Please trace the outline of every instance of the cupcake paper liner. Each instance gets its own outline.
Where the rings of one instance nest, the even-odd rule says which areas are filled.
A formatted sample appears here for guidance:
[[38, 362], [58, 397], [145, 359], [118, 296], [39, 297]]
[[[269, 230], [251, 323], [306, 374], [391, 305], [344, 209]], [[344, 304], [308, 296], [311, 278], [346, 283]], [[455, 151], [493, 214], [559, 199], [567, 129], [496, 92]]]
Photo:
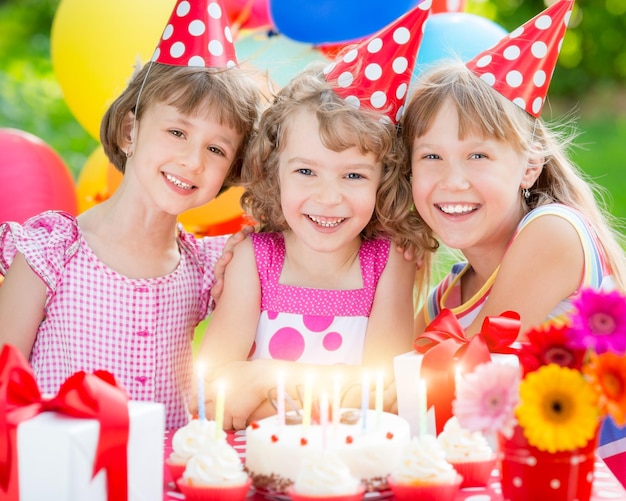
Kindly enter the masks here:
[[298, 494], [292, 487], [288, 491], [288, 495], [292, 501], [359, 501], [363, 499], [365, 489], [362, 486], [356, 493], [350, 494], [321, 495], [316, 495]]
[[218, 486], [196, 485], [190, 484], [189, 480], [181, 478], [176, 483], [179, 489], [184, 495], [186, 501], [241, 501], [246, 500], [252, 482], [250, 478], [245, 484], [233, 486]]
[[494, 455], [492, 459], [481, 461], [473, 461], [457, 462], [449, 461], [460, 475], [463, 477], [461, 488], [470, 487], [483, 487], [487, 485], [492, 472], [496, 465], [497, 461], [497, 455]]
[[176, 483], [182, 476], [187, 465], [183, 463], [178, 463], [171, 461], [168, 457], [165, 462], [170, 472], [173, 481]]
[[396, 501], [453, 501], [460, 487], [462, 480], [462, 476], [458, 475], [455, 483], [441, 484], [408, 484], [396, 483], [390, 476], [387, 480]]

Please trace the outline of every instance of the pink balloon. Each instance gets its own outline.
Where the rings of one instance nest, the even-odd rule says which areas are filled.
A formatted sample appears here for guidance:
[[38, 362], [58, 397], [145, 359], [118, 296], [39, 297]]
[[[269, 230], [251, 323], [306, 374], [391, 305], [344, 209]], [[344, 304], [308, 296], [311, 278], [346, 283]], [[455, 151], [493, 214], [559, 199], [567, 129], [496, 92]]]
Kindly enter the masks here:
[[238, 24], [237, 28], [243, 28], [250, 29], [268, 26], [272, 25], [269, 12], [269, 0], [225, 0], [225, 7], [229, 20], [234, 23]]
[[49, 209], [63, 210], [73, 215], [77, 215], [77, 200], [75, 183], [69, 169], [58, 154], [47, 144], [39, 138], [29, 133], [19, 130], [7, 128], [0, 128], [0, 222], [11, 221], [22, 223], [32, 216]]

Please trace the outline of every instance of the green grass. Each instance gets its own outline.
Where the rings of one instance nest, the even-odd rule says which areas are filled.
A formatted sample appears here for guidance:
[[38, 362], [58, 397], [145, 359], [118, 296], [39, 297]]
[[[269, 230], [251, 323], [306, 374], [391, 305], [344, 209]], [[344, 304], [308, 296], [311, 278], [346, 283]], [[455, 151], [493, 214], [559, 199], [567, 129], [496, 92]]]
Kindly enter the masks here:
[[626, 177], [623, 170], [626, 166], [626, 114], [616, 116], [607, 115], [599, 117], [584, 119], [579, 124], [582, 133], [577, 140], [578, 147], [572, 152], [574, 161], [597, 183], [607, 189], [607, 206], [611, 213], [618, 218], [626, 220]]

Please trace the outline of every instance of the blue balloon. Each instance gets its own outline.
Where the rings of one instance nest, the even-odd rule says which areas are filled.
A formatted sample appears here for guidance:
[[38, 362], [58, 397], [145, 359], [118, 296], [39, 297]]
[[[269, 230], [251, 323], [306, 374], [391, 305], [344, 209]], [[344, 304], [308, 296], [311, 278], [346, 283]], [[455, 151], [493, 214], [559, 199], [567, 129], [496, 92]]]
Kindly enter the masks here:
[[418, 54], [415, 71], [416, 75], [437, 61], [444, 59], [456, 58], [466, 62], [482, 52], [490, 48], [500, 41], [508, 32], [496, 23], [483, 17], [472, 14], [462, 13], [441, 13], [431, 14], [425, 25], [423, 38]]
[[329, 44], [347, 42], [363, 38], [383, 28], [418, 4], [420, 0], [302, 0], [298, 1], [290, 0], [270, 0], [270, 15], [274, 27], [283, 35], [297, 41], [318, 44]]

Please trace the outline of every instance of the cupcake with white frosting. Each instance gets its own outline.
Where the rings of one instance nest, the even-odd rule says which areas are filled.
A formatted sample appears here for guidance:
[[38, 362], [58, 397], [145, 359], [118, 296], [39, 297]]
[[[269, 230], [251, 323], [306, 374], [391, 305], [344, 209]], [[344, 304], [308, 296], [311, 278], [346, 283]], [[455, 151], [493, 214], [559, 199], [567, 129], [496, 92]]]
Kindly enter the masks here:
[[445, 458], [445, 452], [435, 437], [431, 435], [426, 435], [422, 437], [414, 437], [406, 446], [400, 466], [388, 478], [388, 483], [397, 501], [410, 501], [418, 499], [422, 501], [452, 501], [459, 489], [462, 478], [455, 469]]
[[172, 440], [172, 452], [165, 461], [175, 482], [181, 477], [190, 458], [200, 450], [218, 441], [225, 441], [226, 433], [222, 430], [217, 434], [215, 430], [216, 425], [215, 421], [203, 419], [194, 419], [184, 426], [178, 429], [174, 434]]
[[487, 440], [482, 433], [469, 431], [461, 427], [456, 417], [452, 417], [446, 423], [442, 431], [437, 438], [445, 452], [445, 457], [463, 477], [462, 487], [475, 487], [487, 485], [490, 476], [497, 462], [497, 456], [489, 445]]
[[224, 440], [219, 440], [208, 444], [195, 453], [188, 461], [182, 477], [176, 483], [188, 501], [241, 501], [245, 499], [251, 486], [251, 479], [245, 471], [238, 453]]
[[294, 484], [290, 487], [288, 493], [293, 501], [357, 501], [362, 499], [365, 490], [360, 480], [354, 477], [345, 463], [333, 451], [315, 451], [305, 459]]

